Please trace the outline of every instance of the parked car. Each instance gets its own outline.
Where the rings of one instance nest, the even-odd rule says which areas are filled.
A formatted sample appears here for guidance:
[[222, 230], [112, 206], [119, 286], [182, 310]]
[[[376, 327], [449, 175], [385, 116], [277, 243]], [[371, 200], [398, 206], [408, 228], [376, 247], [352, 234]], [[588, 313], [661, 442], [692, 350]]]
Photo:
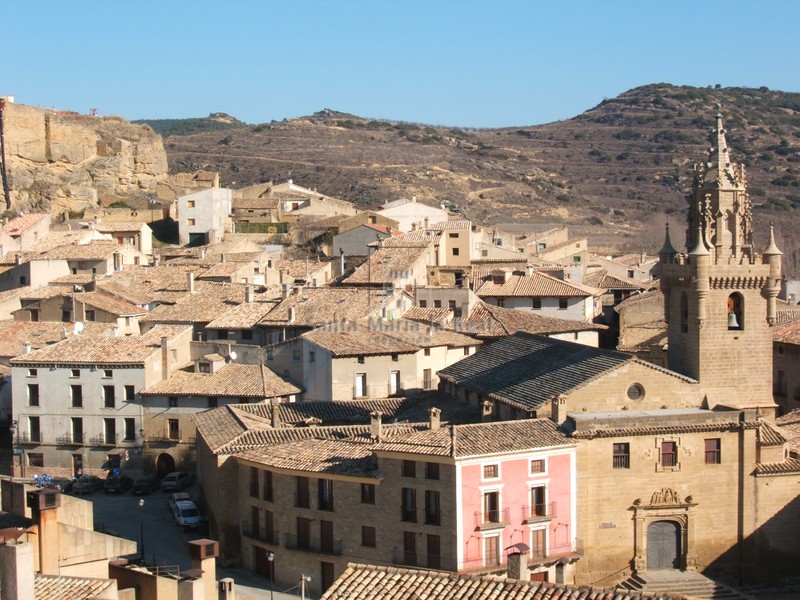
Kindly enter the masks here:
[[57, 477], [49, 480], [45, 486], [47, 488], [56, 490], [62, 493], [69, 493], [73, 488], [75, 481], [74, 479]]
[[198, 509], [192, 501], [188, 500], [179, 500], [174, 505], [173, 513], [175, 518], [176, 524], [184, 529], [191, 528], [198, 528], [200, 521], [200, 514]]
[[144, 495], [149, 494], [156, 490], [158, 490], [160, 486], [160, 482], [155, 475], [148, 475], [135, 480], [132, 487], [132, 493], [135, 495]]
[[104, 490], [106, 494], [116, 493], [119, 494], [123, 493], [133, 486], [133, 479], [126, 475], [119, 475], [115, 476], [112, 476], [106, 479], [104, 485]]
[[168, 491], [172, 492], [177, 491], [182, 491], [191, 484], [191, 477], [189, 473], [183, 472], [174, 472], [165, 476], [161, 483], [161, 487], [162, 491]]
[[170, 508], [174, 514], [175, 508], [177, 503], [181, 501], [191, 501], [190, 495], [184, 492], [176, 492], [169, 495], [168, 503]]
[[89, 475], [83, 475], [74, 482], [72, 491], [76, 494], [90, 494], [104, 487], [104, 481], [97, 476]]

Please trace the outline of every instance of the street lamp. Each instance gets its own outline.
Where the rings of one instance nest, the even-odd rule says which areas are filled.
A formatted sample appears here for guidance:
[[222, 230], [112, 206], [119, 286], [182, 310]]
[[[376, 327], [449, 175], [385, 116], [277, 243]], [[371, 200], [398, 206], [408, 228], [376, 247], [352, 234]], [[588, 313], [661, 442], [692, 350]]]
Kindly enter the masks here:
[[273, 600], [274, 578], [274, 562], [275, 556], [274, 552], [270, 551], [267, 554], [267, 558], [270, 564], [271, 579], [270, 590], [270, 600]]
[[300, 586], [300, 590], [301, 598], [303, 600], [305, 599], [305, 592], [306, 584], [310, 582], [311, 581], [311, 577], [307, 575], [303, 574], [301, 574]]
[[144, 562], [145, 550], [144, 542], [143, 523], [143, 509], [145, 504], [145, 500], [143, 498], [138, 501], [140, 520], [140, 538], [141, 554], [140, 552], [141, 561]]

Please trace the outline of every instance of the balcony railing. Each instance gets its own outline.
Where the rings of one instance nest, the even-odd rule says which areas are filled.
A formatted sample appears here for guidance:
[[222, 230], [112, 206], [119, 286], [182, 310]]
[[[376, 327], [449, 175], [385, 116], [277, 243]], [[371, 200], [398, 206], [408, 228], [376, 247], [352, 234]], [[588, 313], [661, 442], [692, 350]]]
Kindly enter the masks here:
[[306, 551], [314, 553], [334, 555], [338, 556], [342, 554], [342, 539], [323, 540], [317, 539], [309, 539], [290, 534], [284, 536], [284, 546], [288, 549]]
[[43, 437], [40, 432], [35, 432], [31, 433], [25, 432], [18, 433], [17, 440], [16, 439], [17, 444], [40, 444], [44, 442]]
[[84, 444], [85, 437], [83, 433], [78, 433], [76, 434], [68, 434], [60, 436], [57, 436], [56, 441], [57, 445], [72, 445], [79, 446]]
[[613, 456], [613, 469], [626, 469], [630, 468], [630, 456], [626, 454], [624, 455], [617, 455]]
[[[531, 548], [527, 553], [527, 562], [529, 567], [534, 567], [546, 562], [548, 563], [566, 557], [580, 557], [583, 553], [582, 541], [576, 539], [573, 543], [562, 545], [537, 548]], [[507, 555], [502, 552], [498, 556], [481, 557], [465, 560], [459, 563], [457, 570], [461, 572], [490, 572], [504, 570], [507, 564]]]
[[510, 524], [510, 509], [507, 508], [493, 510], [481, 511], [474, 513], [475, 527], [478, 528], [483, 529], [506, 526]]
[[118, 434], [110, 435], [104, 435], [102, 434], [91, 438], [90, 443], [93, 446], [101, 447], [102, 446], [109, 447], [113, 447], [117, 445]]
[[522, 517], [523, 521], [529, 521], [545, 520], [553, 518], [556, 514], [556, 505], [555, 501], [550, 503], [539, 503], [529, 506], [522, 506]]
[[249, 522], [246, 521], [242, 523], [242, 535], [243, 535], [249, 538], [273, 545], [279, 545], [279, 537], [276, 531], [264, 531], [261, 526], [255, 527]]
[[179, 442], [184, 441], [181, 435], [181, 430], [176, 431], [152, 434], [147, 435], [147, 441], [152, 442], [174, 444], [181, 443]]

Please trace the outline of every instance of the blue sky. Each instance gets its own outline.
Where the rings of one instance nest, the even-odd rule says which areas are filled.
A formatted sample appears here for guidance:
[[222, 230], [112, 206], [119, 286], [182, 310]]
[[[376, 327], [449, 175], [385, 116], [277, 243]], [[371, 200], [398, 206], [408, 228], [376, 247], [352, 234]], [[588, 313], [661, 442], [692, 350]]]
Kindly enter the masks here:
[[250, 124], [306, 115], [326, 107], [367, 117], [469, 127], [493, 127], [539, 124], [572, 117], [633, 87], [653, 83], [758, 87], [800, 92], [800, 3], [793, 0], [731, 1], [702, 0], [538, 1], [326, 1], [172, 0], [127, 2], [111, 0], [73, 2], [2, 0], [4, 58], [0, 72], [0, 94], [14, 94], [16, 102], [88, 113], [95, 106], [101, 115], [118, 114], [128, 119], [205, 117], [212, 112], [226, 112]]

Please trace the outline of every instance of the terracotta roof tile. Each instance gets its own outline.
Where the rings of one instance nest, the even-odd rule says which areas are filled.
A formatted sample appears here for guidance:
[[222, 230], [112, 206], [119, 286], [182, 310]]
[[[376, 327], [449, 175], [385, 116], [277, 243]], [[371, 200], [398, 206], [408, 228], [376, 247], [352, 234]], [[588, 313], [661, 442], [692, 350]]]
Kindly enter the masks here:
[[503, 284], [497, 284], [490, 280], [486, 281], [477, 289], [476, 293], [480, 298], [487, 297], [588, 297], [601, 294], [601, 290], [587, 286], [576, 284], [558, 279], [540, 272], [535, 272], [529, 276], [511, 275]]
[[13, 236], [20, 235], [42, 221], [50, 218], [50, 213], [25, 213], [10, 220], [2, 226], [3, 233]]
[[35, 572], [33, 596], [36, 600], [90, 600], [98, 597], [104, 592], [117, 585], [115, 580], [65, 576], [43, 575]]
[[98, 231], [104, 233], [140, 231], [146, 224], [139, 221], [105, 221], [97, 224], [93, 227]]
[[[49, 321], [41, 321], [37, 322], [4, 320], [0, 322], [0, 357], [12, 358], [23, 354], [23, 342], [29, 342], [33, 350], [54, 344], [71, 335], [73, 326], [69, 323]], [[81, 335], [100, 336], [109, 335], [113, 325], [93, 322], [87, 322]]]
[[409, 272], [414, 265], [427, 258], [430, 242], [426, 241], [418, 242], [413, 245], [404, 245], [400, 246], [388, 243], [394, 240], [399, 240], [402, 236], [384, 239], [384, 246], [376, 250], [369, 260], [360, 265], [352, 274], [342, 281], [346, 284], [368, 284], [377, 286], [385, 284], [393, 284], [398, 277], [398, 273]]
[[236, 457], [270, 467], [316, 473], [376, 478], [380, 475], [376, 463], [373, 459], [370, 445], [364, 441], [321, 439], [312, 438], [273, 446], [267, 446], [238, 453]]
[[612, 276], [605, 270], [601, 270], [596, 272], [587, 274], [582, 281], [586, 285], [605, 290], [638, 290], [647, 289], [649, 285], [644, 285], [632, 279], [628, 279]]
[[140, 321], [144, 323], [209, 323], [231, 308], [244, 302], [246, 285], [237, 283], [224, 283], [204, 281], [194, 281], [195, 293], [184, 292], [174, 304], [161, 304]]
[[313, 327], [334, 321], [347, 319], [353, 321], [380, 311], [382, 306], [395, 297], [393, 293], [380, 290], [370, 290], [352, 287], [326, 287], [324, 288], [306, 288], [299, 294], [293, 294], [283, 300], [258, 323], [264, 326], [284, 326], [289, 324], [289, 308], [293, 309], [294, 315], [293, 325], [301, 327]]
[[263, 365], [240, 364], [231, 362], [214, 373], [207, 373], [180, 371], [174, 372], [166, 379], [160, 381], [142, 391], [141, 395], [201, 396], [255, 398], [261, 399], [293, 395], [300, 393], [301, 389], [285, 380]]
[[[231, 307], [205, 326], [211, 329], [250, 329], [254, 327], [269, 313], [280, 303], [280, 288], [274, 288], [273, 294], [266, 294], [260, 295], [260, 300], [252, 302], [244, 302], [236, 306]], [[264, 297], [272, 295], [272, 299], [266, 300]]]
[[438, 571], [350, 563], [342, 574], [322, 596], [321, 600], [355, 599], [364, 600], [451, 600], [455, 599], [486, 600], [676, 600], [685, 596], [661, 593], [655, 594], [610, 588], [589, 587], [509, 579], [503, 576], [487, 575], [478, 577]]

